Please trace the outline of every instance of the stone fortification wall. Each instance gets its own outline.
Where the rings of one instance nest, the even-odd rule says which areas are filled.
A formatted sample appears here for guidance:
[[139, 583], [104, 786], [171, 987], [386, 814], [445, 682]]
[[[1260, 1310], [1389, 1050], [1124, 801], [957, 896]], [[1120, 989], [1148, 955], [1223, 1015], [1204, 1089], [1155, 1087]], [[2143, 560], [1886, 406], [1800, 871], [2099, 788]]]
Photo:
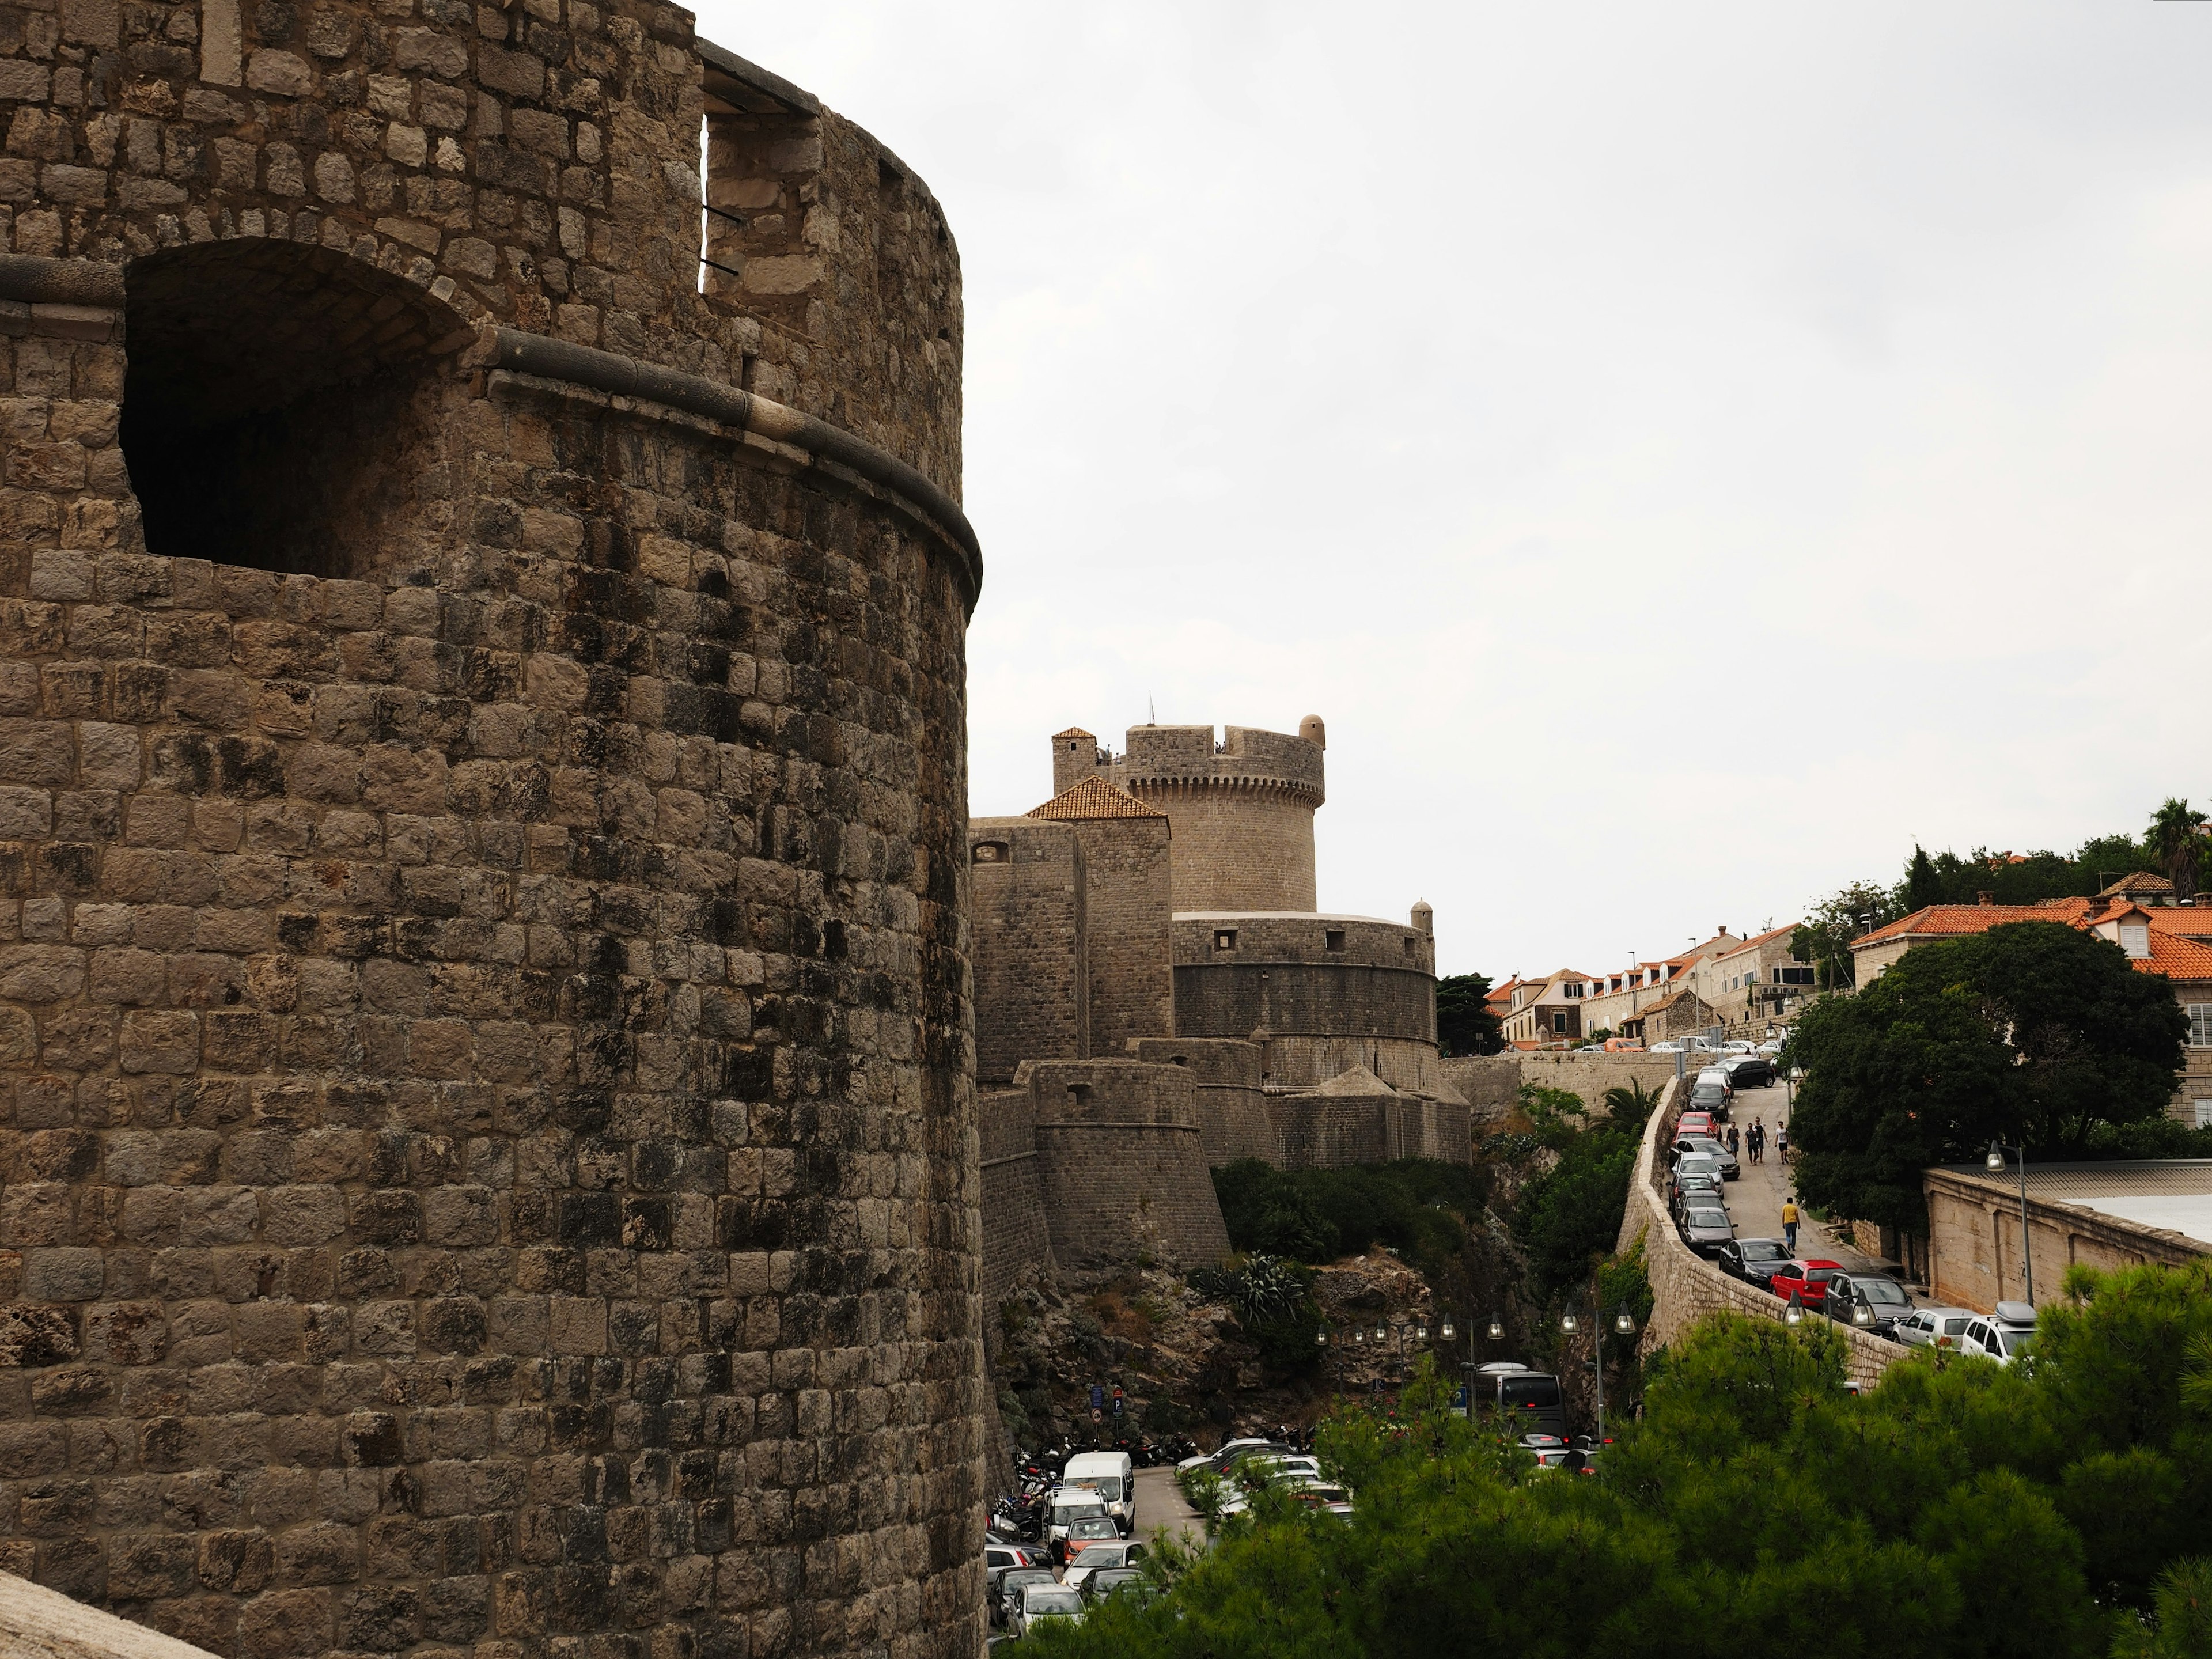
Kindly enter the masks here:
[[1085, 850], [1089, 1053], [1103, 1058], [1121, 1054], [1131, 1040], [1174, 1032], [1173, 975], [1170, 954], [1170, 823], [1160, 817], [1067, 820]]
[[1261, 1045], [1234, 1039], [1160, 1038], [1135, 1039], [1127, 1045], [1129, 1055], [1146, 1063], [1187, 1066], [1192, 1078], [1202, 1146], [1208, 1166], [1218, 1167], [1246, 1157], [1279, 1162], [1280, 1149], [1268, 1111], [1263, 1081], [1267, 1052]]
[[974, 818], [969, 827], [976, 1076], [985, 1082], [1010, 1082], [1023, 1060], [1083, 1060], [1091, 1054], [1085, 848], [1072, 825], [1021, 817]]
[[1582, 1097], [1587, 1105], [1595, 1109], [1607, 1089], [1638, 1082], [1649, 1091], [1660, 1091], [1675, 1075], [1672, 1054], [1510, 1052], [1496, 1055], [1449, 1058], [1437, 1062], [1443, 1079], [1483, 1115], [1496, 1115], [1513, 1108], [1522, 1083], [1567, 1090]]
[[1366, 1067], [1394, 1089], [1461, 1103], [1462, 1097], [1452, 1084], [1432, 1042], [1408, 1038], [1351, 1036], [1273, 1036], [1267, 1042], [1267, 1085], [1274, 1091], [1304, 1089], [1322, 1084], [1355, 1066]]
[[1202, 1146], [1190, 1069], [1125, 1060], [1095, 1062], [1025, 1066], [1021, 1077], [1032, 1091], [1047, 1217], [1054, 1261], [1079, 1273], [1103, 1268], [1146, 1255], [1166, 1264], [1187, 1268], [1214, 1263], [1228, 1252], [1228, 1242]]
[[1034, 1097], [1028, 1089], [981, 1091], [978, 1103], [981, 1129], [982, 1304], [986, 1334], [994, 1332], [998, 1310], [1010, 1295], [1013, 1279], [1027, 1266], [1053, 1267], [1042, 1164], [1038, 1155]]
[[1177, 1031], [1194, 1036], [1302, 1035], [1408, 1039], [1435, 1047], [1434, 945], [1430, 937], [1411, 927], [1367, 918], [1222, 913], [1177, 914], [1173, 923]]
[[1323, 753], [1321, 743], [1292, 735], [1230, 726], [1217, 750], [1213, 727], [1145, 726], [1127, 729], [1126, 754], [1101, 766], [1097, 775], [1169, 816], [1173, 824], [1173, 907], [1176, 910], [1312, 911], [1317, 902], [1312, 817], [1325, 799]]
[[781, 278], [765, 254], [733, 297], [698, 295], [697, 132], [709, 82], [684, 12], [662, 6], [70, 3], [0, 26], [6, 467], [0, 495], [0, 1210], [1, 1548], [40, 1579], [240, 1659], [457, 1650], [973, 1654], [981, 1640], [977, 1513], [983, 1443], [977, 1160], [965, 953], [964, 628], [978, 568], [957, 507], [957, 293], [951, 248], [881, 150], [825, 112], [810, 212], [824, 330], [803, 348], [764, 296]]
[[[1644, 1135], [1617, 1246], [1625, 1252], [1642, 1240], [1656, 1305], [1639, 1344], [1644, 1353], [1675, 1340], [1700, 1319], [1720, 1310], [1781, 1322], [1785, 1304], [1771, 1294], [1730, 1277], [1685, 1246], [1669, 1216], [1663, 1190], [1666, 1165], [1661, 1149], [1668, 1142], [1688, 1093], [1686, 1081], [1670, 1083]], [[1911, 1349], [1845, 1324], [1831, 1325], [1847, 1344], [1846, 1374], [1863, 1387], [1875, 1384], [1889, 1365], [1911, 1356]]]

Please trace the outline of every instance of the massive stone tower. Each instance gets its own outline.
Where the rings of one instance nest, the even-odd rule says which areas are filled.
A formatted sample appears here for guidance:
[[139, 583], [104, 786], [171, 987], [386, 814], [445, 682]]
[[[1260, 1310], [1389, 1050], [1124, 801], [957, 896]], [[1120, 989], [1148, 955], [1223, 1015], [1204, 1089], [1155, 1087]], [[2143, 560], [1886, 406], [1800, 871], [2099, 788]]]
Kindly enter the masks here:
[[648, 0], [61, 1], [0, 19], [0, 1564], [241, 1659], [382, 1653], [647, 1659], [975, 1655], [981, 1631], [978, 1156], [965, 989], [964, 629], [981, 568], [961, 509], [958, 262], [937, 203], [896, 156], [803, 91], [694, 38], [690, 13]]
[[1053, 738], [1054, 793], [1062, 793], [1085, 775], [1096, 775], [1167, 816], [1171, 825], [1172, 905], [1175, 911], [1311, 912], [1317, 903], [1313, 813], [1325, 802], [1322, 723], [1309, 715], [1297, 736], [1230, 726], [1218, 744], [1212, 726], [1148, 725], [1127, 728], [1126, 753], [1116, 757], [1098, 750], [1090, 734], [1075, 728]]

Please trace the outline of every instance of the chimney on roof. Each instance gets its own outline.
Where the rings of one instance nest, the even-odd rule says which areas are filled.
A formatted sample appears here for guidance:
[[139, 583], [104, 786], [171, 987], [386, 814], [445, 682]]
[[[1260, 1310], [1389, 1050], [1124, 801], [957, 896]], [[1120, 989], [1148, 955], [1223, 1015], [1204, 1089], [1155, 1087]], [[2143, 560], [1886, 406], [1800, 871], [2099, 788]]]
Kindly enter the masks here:
[[1977, 893], [1978, 905], [1984, 907], [1994, 906], [1994, 892], [1987, 890], [1981, 890]]

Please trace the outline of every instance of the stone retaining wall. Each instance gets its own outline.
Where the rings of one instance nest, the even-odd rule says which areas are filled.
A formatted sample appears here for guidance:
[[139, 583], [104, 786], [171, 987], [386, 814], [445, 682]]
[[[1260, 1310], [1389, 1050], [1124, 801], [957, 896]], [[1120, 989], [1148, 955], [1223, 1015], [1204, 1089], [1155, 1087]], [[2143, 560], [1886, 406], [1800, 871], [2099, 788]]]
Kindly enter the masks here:
[[[1681, 1241], [1669, 1215], [1664, 1194], [1665, 1161], [1659, 1150], [1668, 1142], [1686, 1092], [1686, 1081], [1670, 1084], [1644, 1136], [1617, 1245], [1624, 1252], [1642, 1238], [1655, 1308], [1639, 1346], [1645, 1352], [1675, 1340], [1702, 1317], [1721, 1310], [1780, 1322], [1786, 1306], [1778, 1297], [1734, 1279], [1690, 1250]], [[1911, 1349], [1843, 1324], [1832, 1326], [1847, 1344], [1846, 1374], [1862, 1387], [1873, 1385], [1889, 1365], [1911, 1355]]]

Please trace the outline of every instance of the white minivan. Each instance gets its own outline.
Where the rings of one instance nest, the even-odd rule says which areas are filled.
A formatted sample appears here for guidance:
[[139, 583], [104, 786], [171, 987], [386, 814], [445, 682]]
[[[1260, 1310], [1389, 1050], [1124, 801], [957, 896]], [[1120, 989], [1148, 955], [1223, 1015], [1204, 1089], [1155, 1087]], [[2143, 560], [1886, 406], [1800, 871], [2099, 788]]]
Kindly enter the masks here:
[[1077, 1454], [1067, 1460], [1059, 1479], [1060, 1487], [1086, 1487], [1096, 1493], [1126, 1537], [1133, 1527], [1133, 1463], [1128, 1454], [1116, 1451]]

